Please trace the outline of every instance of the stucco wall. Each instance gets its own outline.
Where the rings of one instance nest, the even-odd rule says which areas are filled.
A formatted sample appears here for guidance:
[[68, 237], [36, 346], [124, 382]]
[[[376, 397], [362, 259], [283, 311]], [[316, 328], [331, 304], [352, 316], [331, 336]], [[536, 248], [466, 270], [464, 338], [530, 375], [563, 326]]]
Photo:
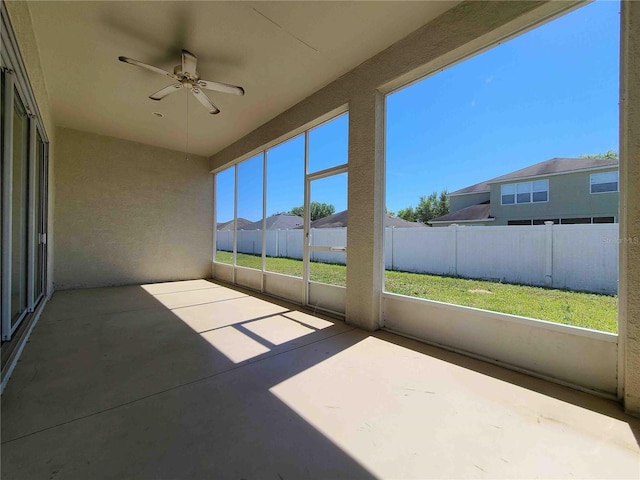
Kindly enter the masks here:
[[615, 171], [616, 168], [575, 173], [538, 178], [549, 180], [549, 201], [537, 203], [501, 205], [501, 185], [519, 182], [512, 180], [491, 185], [491, 215], [495, 218], [494, 225], [507, 225], [508, 220], [521, 220], [551, 218], [561, 218], [603, 216], [612, 216], [618, 221], [618, 192], [610, 192], [594, 194], [590, 194], [590, 173], [601, 173], [609, 171]]
[[622, 6], [621, 87], [620, 112], [621, 116], [620, 129], [621, 133], [620, 150], [621, 157], [620, 172], [621, 195], [620, 200], [621, 211], [620, 274], [620, 289], [619, 308], [621, 321], [620, 335], [623, 340], [620, 354], [619, 371], [620, 386], [624, 397], [625, 407], [627, 411], [640, 415], [640, 2], [625, 1]]
[[137, 143], [58, 127], [56, 151], [57, 164], [55, 216], [56, 220], [55, 289], [128, 284], [209, 277], [212, 248], [212, 178], [208, 171], [207, 158], [190, 155], [186, 160], [185, 154]]
[[55, 174], [55, 129], [51, 111], [48, 93], [42, 70], [30, 13], [27, 2], [15, 2], [4, 2], [10, 19], [27, 73], [50, 144], [49, 163], [49, 190], [48, 201], [49, 205], [48, 220], [48, 266], [47, 291], [50, 295], [53, 291], [54, 245], [55, 244], [54, 223], [55, 188], [54, 184]]

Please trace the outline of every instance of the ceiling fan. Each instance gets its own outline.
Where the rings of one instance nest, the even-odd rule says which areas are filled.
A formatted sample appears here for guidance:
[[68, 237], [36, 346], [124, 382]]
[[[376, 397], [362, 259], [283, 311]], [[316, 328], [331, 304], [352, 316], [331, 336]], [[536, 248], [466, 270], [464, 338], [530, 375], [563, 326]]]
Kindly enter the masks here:
[[152, 100], [158, 101], [183, 88], [187, 88], [209, 112], [211, 114], [218, 114], [220, 111], [207, 95], [202, 91], [204, 89], [244, 96], [244, 89], [241, 87], [214, 81], [201, 80], [199, 74], [196, 69], [197, 63], [197, 57], [189, 51], [182, 49], [182, 64], [174, 67], [173, 73], [168, 72], [160, 68], [123, 56], [118, 57], [120, 61], [141, 67], [146, 69], [169, 77], [177, 81], [177, 82], [158, 91], [149, 96]]

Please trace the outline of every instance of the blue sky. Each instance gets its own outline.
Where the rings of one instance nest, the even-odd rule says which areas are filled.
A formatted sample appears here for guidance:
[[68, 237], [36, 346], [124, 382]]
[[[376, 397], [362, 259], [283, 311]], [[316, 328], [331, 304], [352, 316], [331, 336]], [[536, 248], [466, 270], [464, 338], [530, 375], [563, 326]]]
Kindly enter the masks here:
[[[393, 211], [418, 203], [420, 196], [446, 188], [451, 191], [554, 157], [569, 157], [618, 149], [619, 35], [619, 2], [597, 1], [387, 96], [386, 166], [387, 188], [386, 206]], [[267, 215], [289, 209], [303, 202], [303, 180], [304, 136], [299, 136], [268, 151]], [[309, 135], [310, 172], [347, 162], [348, 116], [344, 115], [311, 131]], [[239, 191], [238, 216], [254, 220], [261, 218], [262, 184], [262, 155], [239, 167]], [[338, 212], [346, 208], [346, 180], [342, 178], [312, 187], [312, 199], [333, 204]], [[233, 199], [233, 177], [228, 172], [218, 176], [219, 199]], [[233, 218], [233, 202], [218, 201], [217, 219], [221, 222]]]
[[423, 80], [387, 97], [387, 207], [394, 211], [418, 203], [419, 196], [446, 188], [451, 191], [555, 157], [569, 157], [618, 149], [619, 35], [619, 2], [602, 2], [590, 4]]

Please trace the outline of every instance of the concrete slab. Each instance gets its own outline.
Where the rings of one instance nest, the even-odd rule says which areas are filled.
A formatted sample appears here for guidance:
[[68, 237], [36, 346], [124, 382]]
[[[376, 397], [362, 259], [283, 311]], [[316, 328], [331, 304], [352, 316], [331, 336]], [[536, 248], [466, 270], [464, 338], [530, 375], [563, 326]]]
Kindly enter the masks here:
[[[111, 408], [180, 385], [204, 378], [265, 356], [273, 355], [351, 329], [343, 323], [314, 317], [292, 306], [284, 307], [251, 297], [239, 291], [210, 284], [210, 288], [170, 293], [170, 285], [164, 285], [156, 296], [139, 287], [120, 287], [58, 292], [45, 310], [2, 397], [3, 412], [13, 412], [3, 417], [2, 426], [3, 441]], [[281, 319], [279, 325], [287, 332], [287, 342], [273, 343], [243, 328], [242, 323], [268, 318], [279, 312], [288, 312], [310, 322], [324, 322], [323, 328], [300, 328], [292, 333], [282, 322], [301, 325], [293, 320]], [[195, 330], [182, 318], [208, 326], [201, 332]], [[196, 312], [190, 311], [189, 303], [195, 305]], [[126, 311], [108, 312], [128, 307]], [[240, 310], [243, 315], [233, 315]]]
[[[78, 323], [76, 337], [66, 340], [63, 334], [37, 330], [7, 389], [7, 401], [3, 398], [2, 474], [7, 478], [427, 478], [640, 478], [640, 420], [624, 415], [619, 404], [383, 332], [372, 334], [308, 315], [280, 302], [258, 308], [262, 298], [240, 297], [212, 304], [191, 318], [191, 326], [170, 311], [157, 309], [99, 316], [83, 325]], [[112, 368], [96, 353], [105, 341], [123, 361]], [[73, 347], [80, 348], [93, 337], [97, 338], [81, 359], [73, 357]], [[211, 328], [197, 333], [192, 326]], [[116, 331], [120, 337], [107, 340]]]

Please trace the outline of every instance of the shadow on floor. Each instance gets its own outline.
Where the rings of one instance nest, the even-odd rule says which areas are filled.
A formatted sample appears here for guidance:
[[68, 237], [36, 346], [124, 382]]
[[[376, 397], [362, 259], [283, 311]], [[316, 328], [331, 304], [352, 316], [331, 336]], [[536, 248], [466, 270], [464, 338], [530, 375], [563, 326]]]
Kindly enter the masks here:
[[[200, 280], [160, 284], [57, 292], [47, 306], [2, 397], [2, 473], [8, 478], [175, 478], [275, 478], [374, 478], [391, 471], [398, 477], [429, 473], [429, 465], [438, 465], [430, 476], [477, 476], [495, 456], [483, 446], [487, 439], [464, 434], [472, 412], [458, 424], [443, 377], [460, 374], [463, 401], [467, 401], [464, 381], [483, 375], [627, 423], [638, 440], [638, 420], [624, 414], [618, 404], [385, 332], [367, 333], [331, 318], [311, 315], [299, 307], [239, 288]], [[398, 372], [388, 359], [400, 358], [408, 371]], [[479, 442], [478, 461], [467, 448], [467, 442]], [[471, 428], [489, 428], [488, 440], [495, 439], [493, 426], [480, 424]], [[484, 411], [486, 399], [479, 398], [479, 410], [489, 419], [493, 413]], [[451, 417], [441, 426], [437, 418], [446, 410]], [[431, 434], [429, 429], [450, 427], [449, 431]], [[504, 470], [502, 476], [513, 476], [517, 470]], [[510, 429], [517, 434], [520, 419]], [[398, 449], [389, 453], [389, 441]], [[490, 388], [499, 384], [482, 380]], [[453, 364], [462, 370], [451, 374]]]

